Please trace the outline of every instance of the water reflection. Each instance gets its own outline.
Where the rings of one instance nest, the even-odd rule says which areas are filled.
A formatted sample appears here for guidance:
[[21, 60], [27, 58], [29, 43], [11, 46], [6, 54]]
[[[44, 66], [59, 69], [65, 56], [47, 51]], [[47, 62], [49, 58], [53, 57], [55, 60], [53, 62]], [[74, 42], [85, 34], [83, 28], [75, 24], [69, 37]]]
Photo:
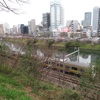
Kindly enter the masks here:
[[40, 49], [38, 49], [37, 52], [37, 56], [41, 57], [40, 58], [44, 57], [43, 51], [42, 53]]
[[15, 44], [8, 42], [6, 42], [5, 45], [9, 47], [10, 50], [15, 52], [18, 53], [24, 54], [26, 53], [22, 50], [21, 46], [17, 45], [19, 44]]
[[91, 62], [91, 55], [87, 55], [81, 54], [78, 56], [78, 55], [73, 58], [74, 59], [70, 58], [70, 62], [71, 61], [82, 63], [86, 63], [90, 64]]
[[90, 64], [91, 62], [91, 55], [85, 55], [85, 58], [82, 54], [82, 57], [80, 54], [79, 58], [79, 62], [88, 63]]
[[[78, 53], [77, 53], [65, 58], [66, 54], [62, 55], [64, 54], [61, 52], [59, 53], [55, 52], [57, 53], [52, 53], [51, 57], [53, 58], [57, 58], [61, 61], [63, 61], [64, 58], [64, 61], [70, 61], [82, 63], [86, 64], [90, 64], [95, 62], [100, 56], [100, 55], [94, 54], [85, 54], [84, 52], [84, 55], [81, 51], [78, 56]], [[25, 53], [24, 49], [23, 51], [20, 45], [11, 43], [9, 42], [4, 43], [13, 51], [18, 52], [22, 53], [20, 54], [25, 54]], [[42, 49], [40, 50], [41, 49], [36, 49], [36, 55], [41, 58], [43, 58], [45, 55], [45, 50], [43, 53]]]

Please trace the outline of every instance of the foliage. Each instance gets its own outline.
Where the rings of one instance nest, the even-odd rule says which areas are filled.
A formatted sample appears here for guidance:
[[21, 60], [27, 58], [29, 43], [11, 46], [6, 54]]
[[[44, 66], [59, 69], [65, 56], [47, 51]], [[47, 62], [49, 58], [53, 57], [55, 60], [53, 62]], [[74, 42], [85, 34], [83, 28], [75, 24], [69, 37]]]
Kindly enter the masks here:
[[75, 91], [74, 91], [67, 89], [64, 91], [63, 91], [59, 98], [61, 99], [59, 100], [83, 100], [81, 95]]
[[[12, 64], [16, 64], [17, 67], [13, 66], [13, 69], [11, 72], [11, 68], [12, 66], [9, 65], [9, 67], [5, 62], [5, 64], [1, 62], [0, 67], [0, 72], [5, 74], [10, 78], [4, 78], [0, 77], [0, 80], [1, 96], [5, 98], [10, 97], [8, 98], [14, 99], [15, 96], [17, 98], [18, 95], [20, 95], [21, 99], [19, 97], [18, 100], [25, 100], [25, 98], [28, 98], [25, 92], [23, 88], [24, 88], [27, 86], [30, 86], [32, 89], [32, 91], [30, 92], [34, 93], [42, 98], [43, 98], [43, 100], [78, 100], [82, 100], [82, 98], [81, 94], [83, 94], [84, 98], [86, 98], [90, 90], [95, 88], [95, 85], [100, 84], [100, 72], [99, 61], [98, 61], [96, 66], [98, 66], [99, 67], [95, 67], [94, 71], [96, 74], [95, 78], [91, 76], [91, 75], [93, 71], [91, 70], [89, 70], [87, 76], [81, 77], [80, 84], [81, 87], [80, 87], [79, 91], [64, 90], [63, 90], [60, 88], [56, 87], [53, 85], [44, 83], [39, 80], [41, 75], [40, 66], [42, 65], [41, 60], [37, 59], [39, 58], [35, 56], [32, 56], [36, 54], [37, 47], [36, 46], [36, 45], [38, 41], [36, 40], [29, 40], [26, 44], [25, 46], [26, 54], [20, 56], [17, 63], [18, 64], [14, 63]], [[55, 43], [53, 40], [47, 40], [46, 43], [46, 45], [44, 46], [46, 53], [50, 55], [50, 51], [50, 47]], [[77, 41], [73, 42], [66, 42], [66, 47], [81, 46], [81, 44]], [[95, 100], [95, 95], [97, 96], [96, 100], [98, 97], [99, 91], [93, 91], [94, 94], [92, 96], [94, 100]], [[23, 87], [22, 89], [20, 88], [22, 86]], [[13, 89], [10, 88], [14, 87], [13, 88]], [[22, 90], [20, 91], [19, 91], [20, 89]], [[3, 93], [5, 92], [6, 94]], [[9, 92], [8, 94], [6, 93]], [[77, 93], [80, 92], [82, 93]], [[31, 100], [30, 98], [29, 100]]]
[[47, 40], [46, 43], [48, 48], [50, 48], [53, 43], [56, 41], [53, 40]]
[[91, 99], [96, 100], [100, 100], [98, 99], [100, 96], [99, 97], [100, 89], [97, 88], [97, 86], [100, 86], [100, 69], [99, 64], [100, 66], [100, 61], [99, 59], [99, 63], [97, 59], [96, 64], [92, 65], [88, 71], [86, 72], [86, 76], [81, 77], [80, 82], [80, 90], [84, 97], [91, 97]]
[[0, 74], [0, 99], [2, 96], [2, 100], [34, 100], [28, 96], [24, 89], [24, 86], [20, 84], [16, 81], [10, 76], [8, 78], [8, 76], [4, 74]]
[[68, 50], [75, 47], [80, 47], [80, 43], [78, 41], [72, 42], [68, 41], [70, 42], [66, 42], [65, 45], [66, 50]]
[[38, 42], [38, 40], [36, 39], [32, 39], [34, 40], [29, 40], [27, 41], [27, 45], [28, 45], [32, 46]]
[[4, 97], [6, 99], [13, 99], [14, 100], [14, 99], [18, 100], [16, 99], [21, 100], [34, 100], [32, 99], [30, 97], [29, 98], [25, 92], [21, 92], [16, 90], [12, 90], [5, 88], [2, 86], [0, 86], [0, 95]]

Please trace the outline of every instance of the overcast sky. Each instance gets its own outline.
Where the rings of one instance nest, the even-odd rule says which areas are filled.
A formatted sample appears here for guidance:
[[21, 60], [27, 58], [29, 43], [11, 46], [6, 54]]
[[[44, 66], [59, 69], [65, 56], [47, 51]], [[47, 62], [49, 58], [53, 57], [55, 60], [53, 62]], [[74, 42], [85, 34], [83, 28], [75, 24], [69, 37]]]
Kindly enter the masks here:
[[[36, 19], [36, 24], [39, 24], [42, 20], [42, 13], [49, 12], [50, 12], [50, 2], [54, 0], [30, 0], [31, 2], [30, 4], [26, 5], [26, 4], [21, 6], [20, 9], [21, 10], [25, 13], [18, 15], [17, 15], [10, 12], [8, 13], [9, 12], [5, 12], [1, 11], [0, 14], [0, 22], [5, 22], [9, 23], [9, 24], [11, 28], [13, 24], [14, 25], [21, 24], [22, 23], [27, 25], [27, 22], [32, 19]], [[92, 12], [93, 11], [93, 7], [98, 6], [100, 7], [100, 0], [61, 0], [62, 5], [64, 9], [64, 20], [66, 23], [66, 20], [79, 20], [79, 22], [84, 19], [84, 13], [88, 11], [88, 12]]]

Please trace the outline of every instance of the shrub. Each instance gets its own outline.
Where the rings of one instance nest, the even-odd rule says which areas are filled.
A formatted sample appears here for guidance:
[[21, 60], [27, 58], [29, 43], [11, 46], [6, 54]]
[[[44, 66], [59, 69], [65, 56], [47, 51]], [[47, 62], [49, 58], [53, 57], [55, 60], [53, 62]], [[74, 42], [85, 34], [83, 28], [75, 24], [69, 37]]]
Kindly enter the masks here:
[[46, 43], [48, 48], [50, 48], [53, 43], [56, 41], [53, 40], [47, 40]]
[[65, 48], [68, 49], [75, 47], [79, 47], [80, 45], [81, 44], [77, 41], [73, 42], [66, 42], [65, 44]]

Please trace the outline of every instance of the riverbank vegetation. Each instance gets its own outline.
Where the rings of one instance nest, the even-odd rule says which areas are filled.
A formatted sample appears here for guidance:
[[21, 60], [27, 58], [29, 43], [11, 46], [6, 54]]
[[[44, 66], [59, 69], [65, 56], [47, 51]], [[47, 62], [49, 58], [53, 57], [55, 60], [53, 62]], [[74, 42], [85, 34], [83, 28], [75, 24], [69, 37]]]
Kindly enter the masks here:
[[4, 40], [16, 43], [23, 44], [27, 42], [29, 40], [33, 40], [37, 41], [36, 45], [47, 45], [48, 40], [50, 44], [50, 40], [52, 43], [53, 41], [52, 46], [60, 47], [58, 48], [62, 47], [60, 48], [66, 48], [68, 45], [73, 46], [78, 46], [81, 48], [79, 49], [85, 50], [89, 50], [96, 51], [100, 50], [100, 44], [93, 44], [89, 42], [90, 43], [76, 41], [66, 41], [68, 42], [64, 41], [66, 42], [59, 41], [55, 41], [51, 39], [47, 40], [49, 39], [38, 39], [30, 38], [32, 39], [28, 38], [23, 38], [25, 39], [21, 38], [15, 38], [17, 39], [11, 38], [7, 38]]
[[[60, 87], [55, 85], [48, 82], [46, 83], [42, 81], [41, 80], [41, 76], [42, 76], [40, 68], [41, 64], [42, 65], [41, 61], [37, 58], [36, 57], [32, 57], [31, 54], [33, 54], [32, 44], [34, 43], [35, 45], [36, 41], [34, 42], [32, 42], [28, 41], [25, 49], [27, 50], [26, 54], [22, 56], [20, 54], [14, 55], [15, 60], [14, 58], [13, 60], [13, 55], [10, 54], [11, 58], [6, 56], [5, 57], [7, 51], [2, 47], [5, 45], [1, 45], [1, 50], [2, 50], [6, 51], [2, 54], [4, 54], [4, 56], [0, 56], [0, 59], [3, 59], [1, 60], [0, 61], [0, 99], [3, 100], [66, 100], [67, 97], [67, 100], [80, 100], [80, 98], [83, 98], [77, 92], [69, 89], [64, 89]], [[50, 46], [51, 42], [48, 46]]]
[[[88, 94], [91, 89], [91, 88], [95, 88], [95, 85], [99, 85], [100, 81], [100, 71], [99, 64], [94, 66], [98, 66], [99, 67], [95, 67], [95, 73], [97, 73], [95, 80], [94, 79], [94, 78], [90, 76], [92, 72], [93, 71], [89, 72], [89, 73], [88, 77], [82, 77], [80, 81], [80, 87], [73, 90], [69, 89], [67, 86], [64, 88], [60, 87], [59, 85], [55, 85], [48, 82], [44, 82], [41, 80], [42, 74], [41, 66], [43, 66], [43, 58], [39, 59], [35, 56], [31, 56], [35, 54], [36, 54], [35, 48], [37, 51], [37, 43], [39, 46], [42, 42], [43, 41], [45, 43], [42, 45], [44, 49], [44, 55], [49, 58], [51, 55], [52, 51], [50, 48], [53, 46], [60, 46], [57, 44], [59, 43], [52, 40], [37, 40], [38, 39], [32, 40], [27, 39], [25, 40], [24, 40], [22, 48], [25, 49], [26, 53], [23, 55], [19, 54], [21, 53], [15, 54], [10, 54], [11, 58], [12, 57], [10, 60], [9, 56], [7, 59], [7, 56], [0, 56], [0, 65], [0, 99], [5, 100], [5, 99], [22, 100], [91, 100], [91, 99], [95, 100], [99, 100], [99, 95], [100, 91], [95, 90], [95, 91], [92, 92], [97, 94], [94, 95], [90, 94]], [[81, 44], [77, 42], [60, 42], [60, 44], [64, 49], [64, 45], [67, 49], [68, 48], [72, 46], [80, 46]], [[6, 52], [2, 52], [5, 54], [5, 53], [9, 55], [9, 53], [6, 49], [5, 50], [2, 44], [1, 46], [1, 50]], [[17, 42], [19, 40], [16, 40], [16, 44]], [[15, 41], [13, 40], [8, 40], [11, 41]], [[22, 43], [20, 39], [20, 43]], [[14, 55], [14, 59], [12, 59], [13, 58]], [[88, 98], [86, 97], [89, 96]]]

